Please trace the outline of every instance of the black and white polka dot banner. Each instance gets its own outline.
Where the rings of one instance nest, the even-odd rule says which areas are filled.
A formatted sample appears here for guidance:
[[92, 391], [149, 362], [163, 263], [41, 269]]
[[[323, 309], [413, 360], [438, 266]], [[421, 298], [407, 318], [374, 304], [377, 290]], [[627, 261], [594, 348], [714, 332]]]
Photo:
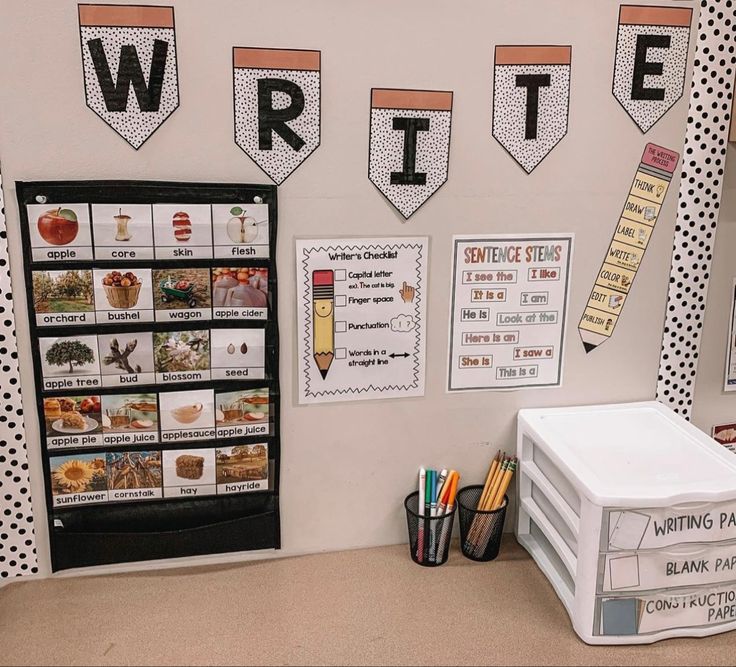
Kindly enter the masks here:
[[562, 139], [567, 134], [570, 90], [572, 46], [496, 46], [494, 64], [493, 107], [492, 134], [527, 173], [531, 173]]
[[406, 220], [446, 182], [448, 173], [453, 93], [448, 91], [435, 91], [384, 89], [373, 88], [371, 93], [370, 139], [369, 144], [369, 179], [401, 214]]
[[280, 184], [317, 149], [320, 143], [321, 93], [321, 55], [320, 51], [252, 48], [235, 47], [233, 51], [233, 66], [235, 129], [235, 142], [275, 183]]
[[692, 402], [711, 264], [720, 204], [733, 94], [734, 71], [736, 67], [736, 40], [735, 3], [731, 0], [702, 0], [690, 96], [689, 115], [685, 141], [666, 315], [657, 388], [657, 399], [687, 418], [691, 416]]
[[134, 148], [138, 149], [179, 106], [179, 96], [173, 7], [80, 4], [79, 9], [79, 20], [86, 101], [87, 105]]
[[0, 575], [1, 579], [37, 573], [37, 562], [26, 445], [21, 397], [14, 315], [12, 305], [12, 289], [8, 259], [8, 251], [1, 182], [0, 183], [0, 323], [0, 391], [3, 401], [0, 411], [0, 492], [2, 511], [0, 515]]
[[692, 9], [685, 7], [667, 7], [622, 5], [620, 9], [613, 86], [613, 94], [642, 132], [646, 132], [679, 100], [683, 93], [687, 66]]

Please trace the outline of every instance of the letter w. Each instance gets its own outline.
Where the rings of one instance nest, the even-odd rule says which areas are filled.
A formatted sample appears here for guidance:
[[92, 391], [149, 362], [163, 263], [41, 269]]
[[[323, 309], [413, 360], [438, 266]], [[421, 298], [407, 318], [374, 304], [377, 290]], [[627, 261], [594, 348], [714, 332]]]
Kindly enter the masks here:
[[140, 109], [144, 112], [155, 112], [159, 110], [165, 68], [168, 49], [168, 42], [158, 39], [154, 40], [154, 44], [148, 84], [146, 83], [135, 46], [124, 44], [121, 48], [117, 79], [115, 83], [100, 38], [88, 40], [88, 46], [108, 112], [126, 111], [130, 87], [132, 83]]

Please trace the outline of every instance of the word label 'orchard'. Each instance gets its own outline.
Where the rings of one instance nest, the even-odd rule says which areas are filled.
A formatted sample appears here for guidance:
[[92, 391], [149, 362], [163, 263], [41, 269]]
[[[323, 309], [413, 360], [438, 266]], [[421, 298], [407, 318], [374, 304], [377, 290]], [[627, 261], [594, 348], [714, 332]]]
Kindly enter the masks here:
[[492, 134], [528, 174], [545, 158], [567, 133], [569, 104], [572, 46], [496, 46], [495, 50]]
[[173, 7], [98, 5], [78, 5], [86, 104], [134, 148], [138, 149], [179, 106], [179, 100]]
[[386, 89], [372, 89], [369, 152], [369, 178], [406, 220], [447, 181], [453, 96], [453, 92]]
[[234, 87], [235, 142], [275, 183], [280, 184], [320, 145], [320, 66], [321, 56], [320, 51], [247, 48], [236, 47], [233, 51]]
[[613, 86], [613, 94], [642, 132], [646, 132], [682, 97], [686, 74], [692, 9], [685, 7], [663, 7], [622, 5], [620, 9]]

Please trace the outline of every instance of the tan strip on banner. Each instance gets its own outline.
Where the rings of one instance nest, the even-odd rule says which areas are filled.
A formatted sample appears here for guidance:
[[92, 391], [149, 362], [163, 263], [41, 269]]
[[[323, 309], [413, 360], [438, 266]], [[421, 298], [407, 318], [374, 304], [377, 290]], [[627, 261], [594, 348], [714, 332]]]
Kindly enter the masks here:
[[238, 68], [271, 69], [290, 70], [320, 71], [320, 51], [304, 50], [270, 49], [242, 47], [234, 47], [233, 52], [233, 67]]
[[647, 247], [679, 158], [676, 152], [650, 143], [646, 146], [617, 226], [579, 324], [579, 333], [586, 352], [590, 352], [611, 337]]
[[101, 5], [79, 4], [79, 26], [125, 27], [174, 28], [174, 7], [110, 5]]
[[448, 91], [403, 90], [394, 89], [371, 89], [371, 108], [378, 108], [403, 109], [409, 110], [414, 109], [448, 111], [452, 111], [453, 93]]
[[572, 46], [496, 46], [494, 65], [526, 65], [530, 64], [549, 65], [571, 65]]
[[672, 26], [677, 27], [690, 27], [692, 16], [692, 9], [685, 7], [634, 6], [628, 5], [622, 5], [620, 9], [619, 20], [619, 24], [642, 25]]

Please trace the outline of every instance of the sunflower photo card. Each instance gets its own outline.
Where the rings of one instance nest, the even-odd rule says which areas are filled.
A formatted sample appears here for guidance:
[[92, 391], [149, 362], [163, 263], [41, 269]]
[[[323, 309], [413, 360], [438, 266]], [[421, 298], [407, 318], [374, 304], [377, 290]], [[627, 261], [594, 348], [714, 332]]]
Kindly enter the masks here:
[[59, 456], [50, 458], [51, 484], [54, 507], [70, 505], [104, 502], [108, 500], [108, 487], [105, 454], [96, 453]]

